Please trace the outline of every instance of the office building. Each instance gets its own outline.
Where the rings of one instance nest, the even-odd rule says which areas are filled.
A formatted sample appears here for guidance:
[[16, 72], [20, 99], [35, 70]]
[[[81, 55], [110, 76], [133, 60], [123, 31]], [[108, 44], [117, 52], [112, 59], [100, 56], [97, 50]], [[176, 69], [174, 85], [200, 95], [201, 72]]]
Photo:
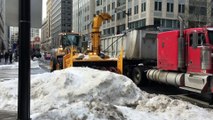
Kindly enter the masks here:
[[72, 32], [72, 1], [74, 0], [51, 0], [50, 8], [51, 8], [49, 12], [50, 12], [50, 18], [49, 16], [50, 21], [51, 22], [47, 24], [50, 24], [50, 30], [51, 42], [51, 46], [52, 48], [57, 47], [61, 44], [60, 43], [58, 40], [58, 34], [61, 32]]
[[[81, 16], [81, 11], [89, 6], [90, 9], [95, 9], [94, 14], [98, 14], [102, 12], [108, 12], [112, 17], [111, 21], [107, 21], [103, 22], [102, 28], [102, 35], [111, 35], [120, 33], [126, 29], [130, 29], [139, 28], [144, 26], [153, 25], [164, 28], [169, 29], [177, 29], [179, 26], [178, 16], [181, 16], [185, 21], [185, 27], [195, 27], [204, 25], [208, 25], [212, 23], [212, 15], [213, 17], [212, 8], [212, 0], [96, 0], [96, 4], [85, 4], [79, 5], [75, 2], [75, 6], [78, 6], [79, 13], [75, 7], [74, 10], [76, 17], [73, 17], [73, 21], [78, 21], [79, 17], [84, 20], [84, 16]], [[85, 25], [81, 24], [76, 24], [81, 28], [78, 28], [82, 34], [86, 34]], [[80, 15], [77, 17], [77, 13]]]

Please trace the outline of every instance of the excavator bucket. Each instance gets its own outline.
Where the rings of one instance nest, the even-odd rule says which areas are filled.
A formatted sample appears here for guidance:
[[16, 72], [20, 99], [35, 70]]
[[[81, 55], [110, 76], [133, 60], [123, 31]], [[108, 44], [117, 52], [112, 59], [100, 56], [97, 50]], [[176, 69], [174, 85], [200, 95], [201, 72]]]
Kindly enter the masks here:
[[77, 56], [79, 55], [73, 55], [73, 53], [71, 53], [66, 55], [65, 54], [63, 63], [63, 68], [74, 67], [88, 67], [101, 70], [107, 70], [113, 72], [118, 73], [120, 74], [122, 70], [121, 64], [119, 64], [121, 60], [119, 59], [101, 59], [99, 56], [95, 55], [86, 56], [86, 58], [84, 59], [76, 57]]

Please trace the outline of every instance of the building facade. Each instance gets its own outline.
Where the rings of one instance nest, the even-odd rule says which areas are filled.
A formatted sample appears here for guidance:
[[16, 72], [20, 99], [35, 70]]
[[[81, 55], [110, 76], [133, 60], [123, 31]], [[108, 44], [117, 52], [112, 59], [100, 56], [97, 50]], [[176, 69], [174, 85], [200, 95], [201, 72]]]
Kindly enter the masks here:
[[49, 49], [49, 45], [50, 47], [51, 43], [49, 43], [49, 39], [47, 38], [49, 38], [48, 34], [49, 32], [48, 27], [48, 23], [47, 19], [45, 19], [42, 24], [41, 33], [41, 50], [44, 51], [48, 51]]
[[51, 48], [58, 47], [60, 44], [58, 40], [58, 34], [61, 32], [72, 32], [72, 1], [74, 0], [51, 0], [51, 8], [49, 12], [50, 12], [50, 28], [51, 44]]
[[6, 27], [5, 22], [5, 0], [0, 0], [0, 52], [3, 52], [3, 50], [7, 49], [8, 43], [6, 39], [5, 38], [5, 32], [6, 34], [5, 29], [5, 25]]
[[49, 51], [51, 48], [52, 42], [51, 37], [52, 39], [51, 34], [51, 12], [52, 4], [52, 0], [47, 0], [46, 5], [47, 6], [46, 9], [47, 7], [46, 13], [47, 11], [46, 16], [42, 23], [41, 34], [41, 50], [44, 51]]
[[[74, 5], [75, 5], [73, 9], [74, 13], [73, 21], [78, 21], [79, 18], [85, 22], [89, 21], [84, 19], [85, 15], [82, 15], [81, 11], [85, 9], [89, 6], [89, 11], [96, 11], [93, 13], [91, 13], [89, 19], [90, 17], [92, 21], [92, 15], [102, 13], [100, 12], [105, 12], [109, 13], [112, 17], [111, 21], [107, 21], [103, 22], [102, 28], [102, 35], [111, 35], [120, 33], [126, 29], [130, 29], [139, 28], [145, 26], [152, 25], [169, 29], [177, 29], [179, 26], [178, 16], [181, 16], [185, 21], [185, 27], [195, 27], [212, 23], [212, 15], [213, 17], [212, 8], [212, 0], [96, 0], [94, 4], [79, 4], [78, 0], [74, 0]], [[85, 35], [87, 31], [85, 31], [86, 27], [80, 21], [79, 24], [76, 23], [73, 27], [75, 31], [78, 25], [78, 31]], [[85, 1], [87, 0], [82, 0]]]
[[83, 34], [87, 34], [89, 31], [91, 27], [91, 25], [92, 19], [95, 13], [95, 1], [93, 0], [73, 0], [73, 29], [74, 32], [78, 32]]
[[[18, 31], [19, 33], [19, 28], [18, 27], [10, 26], [8, 28], [8, 37], [7, 37], [9, 41], [8, 42], [8, 48], [14, 50], [15, 50], [18, 43], [18, 33], [19, 35]], [[39, 35], [40, 37], [39, 29], [37, 28], [31, 28], [31, 39], [30, 37], [31, 42], [34, 41], [38, 36], [40, 39]]]
[[18, 31], [18, 27], [9, 27], [10, 31], [9, 29], [10, 33], [9, 31], [10, 35], [9, 37], [10, 39], [9, 44], [10, 42], [9, 46], [13, 49], [16, 49], [18, 38], [18, 33], [19, 35]]

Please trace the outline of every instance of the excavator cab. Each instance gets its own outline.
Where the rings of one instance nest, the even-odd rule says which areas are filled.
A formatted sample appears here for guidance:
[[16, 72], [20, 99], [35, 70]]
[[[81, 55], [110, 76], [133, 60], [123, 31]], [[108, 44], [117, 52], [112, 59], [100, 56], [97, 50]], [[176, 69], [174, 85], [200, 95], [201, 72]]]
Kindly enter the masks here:
[[[80, 50], [81, 42], [81, 38], [80, 34], [76, 33], [59, 33], [58, 37], [60, 45], [60, 46], [52, 51], [52, 53], [50, 63], [50, 70], [51, 72], [58, 69], [63, 69], [63, 64], [64, 58], [63, 58], [64, 56], [72, 51], [80, 51], [81, 49]], [[71, 50], [71, 48], [75, 48], [75, 50]]]

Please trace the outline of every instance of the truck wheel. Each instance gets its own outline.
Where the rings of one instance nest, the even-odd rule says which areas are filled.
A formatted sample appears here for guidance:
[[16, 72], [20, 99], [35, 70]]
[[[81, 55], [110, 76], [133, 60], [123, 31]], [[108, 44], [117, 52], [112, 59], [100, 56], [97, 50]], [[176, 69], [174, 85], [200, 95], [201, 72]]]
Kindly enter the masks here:
[[132, 77], [133, 81], [137, 86], [141, 86], [142, 85], [143, 86], [147, 84], [147, 81], [146, 76], [143, 70], [139, 67], [135, 67], [133, 70]]
[[132, 79], [132, 68], [128, 66], [124, 67], [124, 75], [127, 76], [127, 77]]

